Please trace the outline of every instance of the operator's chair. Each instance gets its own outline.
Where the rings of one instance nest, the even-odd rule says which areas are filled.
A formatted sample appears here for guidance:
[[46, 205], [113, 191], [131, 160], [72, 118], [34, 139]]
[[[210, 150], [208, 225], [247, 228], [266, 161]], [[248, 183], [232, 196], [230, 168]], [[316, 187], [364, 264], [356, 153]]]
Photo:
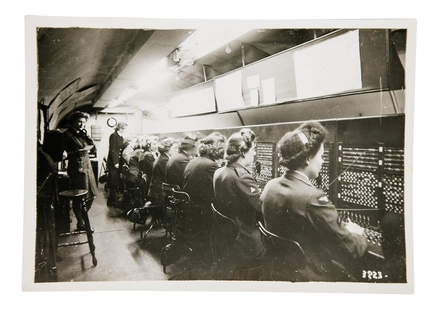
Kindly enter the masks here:
[[191, 211], [191, 198], [186, 192], [180, 191], [173, 188], [171, 190], [170, 206], [172, 206], [171, 226], [173, 235], [172, 242], [166, 245], [161, 252], [161, 263], [163, 267], [163, 272], [166, 273], [166, 267], [180, 261], [183, 257], [187, 257], [189, 262], [183, 271], [169, 279], [172, 279], [185, 273], [188, 273], [189, 279], [191, 279], [192, 261], [194, 252], [192, 245], [197, 236], [197, 229], [196, 231], [190, 221], [185, 214]]
[[238, 229], [234, 220], [221, 213], [216, 209], [214, 204], [211, 203], [212, 216], [213, 222], [212, 230], [210, 235], [211, 249], [213, 257], [213, 273], [214, 279], [220, 279], [219, 277], [218, 270], [219, 266], [225, 266], [231, 263], [231, 260], [234, 255], [234, 246], [235, 242], [239, 235]]
[[174, 210], [172, 200], [173, 196], [172, 194], [173, 189], [179, 191], [180, 191], [180, 187], [177, 185], [173, 185], [162, 182], [162, 195], [160, 203], [163, 215], [162, 216], [162, 225], [166, 232], [165, 237], [169, 235], [171, 239], [173, 236], [173, 230], [172, 221], [174, 214]]
[[80, 210], [81, 210], [85, 225], [85, 230], [81, 230], [63, 233], [60, 234], [60, 237], [64, 237], [86, 233], [87, 235], [87, 241], [80, 241], [65, 243], [60, 243], [56, 246], [60, 247], [73, 246], [80, 245], [88, 243], [90, 251], [92, 258], [93, 265], [96, 266], [97, 264], [97, 260], [95, 256], [95, 246], [93, 242], [93, 232], [88, 215], [88, 211], [86, 201], [86, 196], [88, 191], [84, 189], [71, 189], [59, 192], [60, 200], [62, 200], [63, 204], [62, 210], [70, 210], [70, 201], [75, 203], [80, 204]]
[[262, 241], [266, 249], [263, 265], [263, 275], [265, 280], [298, 282], [299, 281], [307, 281], [305, 273], [300, 271], [306, 269], [306, 256], [300, 244], [294, 240], [285, 238], [267, 230], [260, 220], [258, 226]]
[[142, 184], [146, 182], [139, 173], [128, 171], [122, 175], [123, 199], [122, 206], [122, 210], [126, 216], [130, 209], [142, 207], [144, 204], [143, 191]]

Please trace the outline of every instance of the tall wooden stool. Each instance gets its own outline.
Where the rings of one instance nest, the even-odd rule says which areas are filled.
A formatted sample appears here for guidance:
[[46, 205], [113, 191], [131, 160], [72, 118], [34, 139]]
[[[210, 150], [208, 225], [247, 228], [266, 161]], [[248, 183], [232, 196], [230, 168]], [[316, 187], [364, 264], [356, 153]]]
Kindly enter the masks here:
[[93, 242], [93, 231], [91, 227], [88, 215], [88, 209], [87, 211], [85, 196], [87, 195], [88, 191], [84, 189], [72, 189], [59, 192], [59, 196], [64, 199], [65, 205], [66, 203], [68, 207], [71, 199], [72, 202], [78, 202], [80, 205], [83, 217], [85, 224], [85, 230], [78, 231], [74, 231], [60, 234], [60, 237], [80, 234], [87, 233], [87, 241], [81, 241], [66, 243], [58, 244], [58, 247], [72, 246], [76, 245], [80, 245], [88, 243], [90, 251], [92, 258], [93, 265], [96, 266], [97, 264], [97, 260], [95, 256], [95, 246]]

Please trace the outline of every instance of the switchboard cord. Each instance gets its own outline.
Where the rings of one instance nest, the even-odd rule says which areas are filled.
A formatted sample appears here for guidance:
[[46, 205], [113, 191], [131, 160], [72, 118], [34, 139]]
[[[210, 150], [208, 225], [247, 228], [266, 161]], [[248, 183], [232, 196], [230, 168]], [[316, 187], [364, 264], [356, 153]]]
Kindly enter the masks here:
[[367, 152], [365, 151], [357, 157], [351, 164], [338, 175], [329, 185], [330, 187], [339, 177], [340, 176], [347, 171], [348, 171], [349, 168], [361, 157]]

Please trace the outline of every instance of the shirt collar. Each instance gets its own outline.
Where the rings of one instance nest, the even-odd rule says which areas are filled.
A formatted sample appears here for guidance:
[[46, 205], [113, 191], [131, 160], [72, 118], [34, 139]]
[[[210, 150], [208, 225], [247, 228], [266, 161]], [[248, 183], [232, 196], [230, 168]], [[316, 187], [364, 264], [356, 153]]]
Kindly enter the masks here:
[[301, 176], [303, 177], [301, 178], [308, 180], [306, 181], [310, 181], [308, 177], [303, 173], [297, 170], [294, 170], [294, 173], [299, 174]]
[[289, 177], [291, 178], [292, 176], [299, 180], [304, 182], [305, 183], [309, 185], [313, 185], [312, 184], [309, 178], [303, 173], [299, 171], [295, 170], [291, 171], [292, 170], [287, 170], [285, 174], [285, 175], [288, 179]]
[[235, 163], [241, 166], [246, 169], [246, 168], [243, 164], [238, 161], [235, 162]]
[[230, 165], [233, 166], [238, 165], [243, 168], [250, 174], [251, 174], [251, 172], [248, 168], [238, 161], [236, 161]]

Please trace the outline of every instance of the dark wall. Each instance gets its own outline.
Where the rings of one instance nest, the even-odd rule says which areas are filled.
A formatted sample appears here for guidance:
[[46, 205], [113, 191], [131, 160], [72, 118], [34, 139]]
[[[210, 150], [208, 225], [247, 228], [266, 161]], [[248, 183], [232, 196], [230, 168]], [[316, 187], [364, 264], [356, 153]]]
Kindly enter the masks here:
[[[397, 115], [393, 116], [359, 118], [353, 119], [346, 119], [318, 120], [326, 127], [329, 132], [327, 142], [344, 142], [355, 145], [368, 146], [375, 146], [378, 142], [382, 142], [389, 146], [404, 147], [405, 135], [405, 115]], [[197, 130], [206, 135], [214, 131], [219, 131], [227, 137], [245, 127], [251, 128], [256, 134], [259, 141], [277, 141], [286, 133], [293, 130], [300, 125], [303, 121], [297, 121], [297, 122], [242, 126], [226, 128]], [[158, 134], [162, 138], [169, 136], [179, 138], [184, 134], [180, 132], [164, 133]]]
[[354, 145], [373, 146], [378, 142], [384, 142], [386, 146], [404, 147], [405, 135], [405, 118], [402, 114], [398, 116], [394, 116], [378, 118], [362, 119], [355, 119], [338, 121], [337, 126], [337, 137], [336, 142], [342, 142]]

